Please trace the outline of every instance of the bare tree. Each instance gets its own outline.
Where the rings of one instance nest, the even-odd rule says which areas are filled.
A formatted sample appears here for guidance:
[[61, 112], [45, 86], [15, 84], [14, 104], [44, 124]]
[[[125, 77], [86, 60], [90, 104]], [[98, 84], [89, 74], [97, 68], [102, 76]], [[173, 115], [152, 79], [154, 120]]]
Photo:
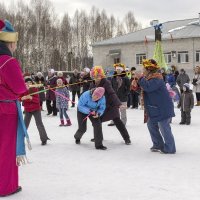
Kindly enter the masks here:
[[135, 31], [141, 29], [141, 26], [140, 25], [136, 20], [134, 16], [134, 13], [130, 11], [125, 15], [124, 21], [126, 33], [134, 32]]
[[30, 5], [26, 4], [24, 0], [20, 0], [15, 5], [13, 0], [13, 4], [7, 9], [1, 1], [0, 4], [0, 19], [7, 19], [13, 23], [15, 28], [19, 33], [18, 48], [16, 52], [16, 56], [21, 62], [23, 69], [28, 68], [31, 72], [44, 71], [50, 68], [54, 68], [57, 70], [72, 70], [76, 67], [82, 68], [86, 66], [92, 67], [93, 61], [91, 49], [91, 44], [100, 41], [140, 29], [140, 24], [135, 19], [133, 12], [128, 12], [123, 21], [116, 19], [113, 15], [108, 16], [105, 10], [99, 11], [99, 9], [93, 6], [89, 14], [87, 14], [85, 10], [76, 10], [72, 18], [70, 18], [67, 12], [63, 17], [59, 19], [56, 14], [52, 3], [48, 0], [31, 0]]

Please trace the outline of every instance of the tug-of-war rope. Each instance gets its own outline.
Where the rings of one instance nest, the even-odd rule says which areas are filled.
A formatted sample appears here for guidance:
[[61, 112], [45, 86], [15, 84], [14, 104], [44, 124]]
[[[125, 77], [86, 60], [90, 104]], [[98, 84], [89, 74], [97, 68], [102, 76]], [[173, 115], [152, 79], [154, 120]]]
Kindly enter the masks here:
[[[29, 94], [30, 96], [41, 93], [45, 92], [49, 90], [53, 91], [53, 93], [55, 89], [62, 88], [75, 85], [82, 84], [89, 82], [92, 82], [96, 80], [100, 80], [103, 78], [97, 78], [90, 80], [86, 80], [70, 84], [69, 83], [65, 85], [49, 88], [50, 87], [46, 87], [46, 89], [42, 90]], [[117, 76], [126, 74], [126, 72], [122, 72], [124, 73], [115, 74], [110, 76], [105, 76], [105, 78], [111, 78]], [[37, 88], [41, 87], [44, 87], [44, 85], [40, 84], [34, 84], [30, 87], [39, 87]]]
[[[103, 78], [95, 78], [97, 79], [86, 80], [77, 82], [72, 84], [68, 84], [51, 88], [47, 87], [46, 89], [38, 91], [39, 92], [36, 92], [29, 94], [30, 96], [41, 93], [45, 92], [49, 90], [55, 93], [55, 94], [60, 96], [68, 101], [72, 102], [72, 103], [76, 104], [77, 103], [73, 101], [69, 98], [55, 91], [55, 89], [59, 88], [63, 88], [69, 86], [75, 85], [82, 84], [89, 82], [92, 82], [96, 80], [100, 80]], [[125, 72], [121, 73], [120, 73], [109, 76], [105, 76], [105, 78], [110, 78], [121, 75], [128, 74]], [[44, 85], [42, 84], [34, 84], [30, 87], [44, 87]], [[91, 112], [82, 120], [84, 121], [92, 115], [94, 114]]]

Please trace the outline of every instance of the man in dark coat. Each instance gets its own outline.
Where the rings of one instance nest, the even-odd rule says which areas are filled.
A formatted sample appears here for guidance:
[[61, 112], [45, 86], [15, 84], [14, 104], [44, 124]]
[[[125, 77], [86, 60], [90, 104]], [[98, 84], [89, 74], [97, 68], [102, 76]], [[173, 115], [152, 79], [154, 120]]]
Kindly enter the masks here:
[[80, 74], [79, 74], [77, 69], [75, 69], [72, 76], [69, 81], [69, 86], [70, 90], [72, 93], [72, 106], [70, 107], [75, 107], [75, 97], [77, 93], [78, 98], [79, 100], [80, 94], [80, 84], [75, 84], [78, 83], [81, 81], [80, 76]]
[[176, 81], [180, 89], [181, 93], [183, 93], [183, 86], [185, 83], [189, 83], [190, 81], [190, 77], [189, 79], [188, 73], [187, 75], [184, 69], [182, 69], [181, 68], [180, 73], [178, 76]]
[[[51, 88], [55, 88], [57, 85], [56, 80], [57, 82], [57, 78], [55, 74], [54, 75], [54, 70], [52, 69], [48, 72], [47, 81], [46, 79], [47, 83], [47, 88], [48, 86], [49, 90], [47, 90], [46, 95], [46, 101], [47, 111], [48, 111], [47, 115], [49, 115], [53, 113], [53, 116], [57, 116], [56, 99], [55, 93], [49, 89]], [[50, 104], [53, 103], [53, 105]]]
[[83, 81], [82, 86], [82, 93], [84, 93], [84, 92], [89, 90], [90, 88], [91, 80], [92, 80], [90, 76], [90, 69], [86, 67], [85, 69], [84, 67], [84, 75], [82, 79], [81, 80], [82, 83]]
[[91, 76], [94, 80], [95, 81], [91, 84], [91, 88], [99, 87], [103, 87], [105, 90], [106, 105], [106, 109], [104, 113], [101, 117], [101, 121], [103, 122], [111, 120], [113, 120], [116, 126], [119, 131], [125, 142], [126, 145], [131, 144], [130, 137], [126, 128], [122, 121], [121, 121], [119, 112], [119, 108], [123, 109], [121, 108], [127, 109], [121, 103], [121, 101], [120, 101], [112, 87], [111, 83], [105, 77], [104, 71], [103, 71], [102, 67], [98, 66], [96, 66], [92, 68], [91, 72]]
[[[115, 65], [115, 71], [114, 75], [111, 80], [112, 86], [118, 97], [121, 102], [122, 105], [124, 105], [124, 107], [127, 107], [128, 94], [130, 91], [130, 82], [127, 76], [126, 77], [125, 66], [123, 64], [119, 63], [118, 65]], [[120, 109], [120, 114], [122, 122], [123, 122], [125, 126], [127, 122], [126, 108], [122, 108], [124, 109]], [[112, 125], [113, 124], [112, 122], [108, 125]]]

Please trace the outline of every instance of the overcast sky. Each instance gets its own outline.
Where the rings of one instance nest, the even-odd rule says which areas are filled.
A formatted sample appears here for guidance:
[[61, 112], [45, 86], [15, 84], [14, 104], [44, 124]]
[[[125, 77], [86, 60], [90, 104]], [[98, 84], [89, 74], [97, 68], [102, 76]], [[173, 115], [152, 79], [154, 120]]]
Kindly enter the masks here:
[[[154, 19], [158, 19], [160, 23], [162, 22], [180, 19], [185, 19], [194, 18], [198, 17], [198, 13], [200, 12], [200, 0], [51, 0], [56, 12], [61, 16], [66, 12], [71, 16], [73, 15], [76, 9], [81, 9], [85, 10], [89, 12], [93, 5], [101, 10], [104, 9], [106, 10], [107, 14], [111, 15], [111, 14], [122, 19], [128, 11], [133, 11], [135, 17], [137, 21], [141, 23], [143, 27], [149, 26], [149, 22]], [[0, 1], [5, 3], [7, 5], [14, 2], [15, 4], [18, 0], [0, 0]], [[22, 0], [27, 2], [30, 0]]]

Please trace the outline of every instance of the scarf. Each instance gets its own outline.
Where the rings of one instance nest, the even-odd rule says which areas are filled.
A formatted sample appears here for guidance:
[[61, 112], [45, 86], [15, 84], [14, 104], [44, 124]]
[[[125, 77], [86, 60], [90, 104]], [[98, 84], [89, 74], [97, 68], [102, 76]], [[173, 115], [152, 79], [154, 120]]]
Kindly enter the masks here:
[[16, 103], [18, 114], [18, 119], [17, 136], [17, 140], [16, 151], [17, 161], [17, 165], [20, 166], [21, 164], [25, 164], [26, 160], [27, 160], [26, 156], [25, 145], [24, 138], [26, 138], [28, 146], [29, 151], [30, 150], [32, 149], [31, 145], [27, 131], [26, 127], [25, 126], [22, 113], [21, 106], [20, 102], [17, 99]]
[[18, 117], [17, 128], [17, 132], [16, 149], [16, 153], [17, 165], [20, 166], [21, 164], [25, 164], [27, 160], [26, 156], [25, 145], [24, 138], [26, 138], [28, 146], [29, 151], [30, 150], [32, 149], [31, 145], [27, 131], [26, 127], [25, 126], [22, 114], [21, 105], [19, 101], [17, 100], [0, 100], [0, 102], [8, 103], [13, 102], [15, 102], [17, 107]]

